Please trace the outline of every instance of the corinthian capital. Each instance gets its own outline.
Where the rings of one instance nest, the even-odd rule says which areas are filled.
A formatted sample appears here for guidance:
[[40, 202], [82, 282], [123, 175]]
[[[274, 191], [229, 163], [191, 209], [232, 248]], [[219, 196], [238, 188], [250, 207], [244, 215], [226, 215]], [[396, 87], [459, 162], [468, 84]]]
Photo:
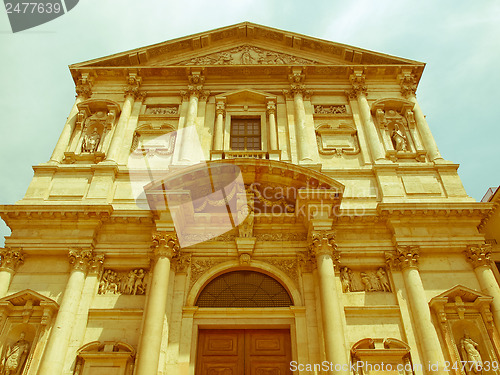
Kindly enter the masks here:
[[414, 74], [410, 73], [412, 72], [405, 71], [398, 77], [399, 79], [401, 90], [402, 95], [406, 98], [415, 95], [417, 87], [417, 80]]
[[20, 265], [24, 263], [24, 255], [20, 249], [5, 248], [0, 251], [0, 270], [5, 269], [9, 271], [15, 272]]
[[80, 249], [70, 249], [68, 254], [69, 258], [69, 262], [73, 270], [77, 270], [81, 271], [86, 272], [91, 268], [98, 266], [99, 264], [103, 262], [104, 257], [101, 255], [96, 256], [91, 249], [87, 248], [88, 249], [84, 249], [78, 248]]
[[288, 78], [290, 83], [290, 90], [283, 90], [285, 96], [293, 96], [297, 94], [300, 94], [305, 97], [308, 97], [312, 95], [312, 91], [306, 89], [306, 85], [304, 84], [305, 76], [302, 72], [297, 71], [290, 74]]
[[386, 253], [386, 261], [388, 265], [392, 268], [397, 269], [405, 269], [411, 267], [418, 268], [419, 252], [419, 246], [397, 246], [395, 253]]
[[276, 105], [275, 101], [268, 101], [267, 104], [266, 110], [268, 115], [273, 114], [275, 114], [276, 110]]
[[221, 100], [218, 100], [216, 103], [216, 115], [224, 115], [225, 113], [225, 102]]
[[77, 97], [81, 96], [82, 98], [87, 99], [91, 97], [92, 93], [92, 89], [93, 82], [88, 73], [83, 73], [85, 74], [82, 74], [77, 83], [75, 87], [76, 94]]
[[133, 96], [135, 100], [139, 99], [143, 99], [146, 94], [145, 92], [140, 91], [140, 86], [142, 81], [141, 78], [134, 73], [129, 73], [127, 84], [124, 89], [124, 93], [125, 97], [130, 96], [128, 95]]
[[489, 266], [491, 261], [490, 257], [491, 255], [491, 245], [487, 244], [484, 244], [479, 246], [468, 246], [465, 252], [466, 257], [467, 261], [471, 263], [475, 269], [476, 268], [482, 266]]
[[335, 241], [335, 236], [334, 232], [330, 231], [316, 231], [311, 234], [310, 244], [309, 247], [310, 251], [314, 256], [325, 255], [330, 255], [332, 258], [335, 264], [338, 264], [340, 260], [340, 255], [337, 249], [337, 245]]
[[367, 90], [367, 88], [365, 82], [365, 76], [362, 71], [355, 71], [349, 77], [351, 85], [351, 89], [346, 92], [346, 93], [348, 97], [353, 99], [357, 98], [360, 94], [366, 94]]
[[179, 242], [176, 234], [172, 232], [155, 232], [152, 237], [152, 241], [153, 243], [151, 247], [154, 253], [155, 260], [161, 257], [166, 257], [171, 259], [179, 254], [180, 248]]

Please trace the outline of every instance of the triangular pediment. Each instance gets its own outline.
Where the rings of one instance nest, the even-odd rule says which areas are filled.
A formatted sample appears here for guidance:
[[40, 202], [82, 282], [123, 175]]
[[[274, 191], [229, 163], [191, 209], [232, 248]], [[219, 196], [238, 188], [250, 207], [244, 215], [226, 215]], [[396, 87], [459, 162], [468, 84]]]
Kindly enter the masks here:
[[0, 299], [0, 303], [9, 303], [14, 306], [25, 306], [28, 301], [34, 306], [40, 306], [41, 303], [51, 305], [58, 306], [56, 302], [49, 298], [44, 296], [41, 294], [34, 291], [30, 289], [26, 289], [8, 296], [4, 297]]
[[247, 22], [238, 24], [176, 39], [72, 65], [70, 69], [97, 67], [152, 67], [210, 65], [315, 65], [321, 64], [332, 65], [416, 65], [423, 66], [423, 63], [359, 48]]
[[477, 298], [488, 299], [492, 299], [492, 297], [467, 287], [460, 285], [456, 285], [456, 286], [444, 292], [439, 295], [434, 297], [431, 301], [436, 300], [446, 299], [450, 302], [454, 302], [458, 296], [462, 302], [474, 302]]

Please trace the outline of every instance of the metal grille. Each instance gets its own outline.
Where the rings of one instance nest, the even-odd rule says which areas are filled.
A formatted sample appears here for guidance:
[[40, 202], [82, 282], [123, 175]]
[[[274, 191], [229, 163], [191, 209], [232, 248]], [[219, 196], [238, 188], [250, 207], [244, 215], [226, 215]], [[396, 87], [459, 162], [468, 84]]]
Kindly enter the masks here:
[[203, 307], [218, 307], [222, 308], [233, 307], [261, 308], [262, 307], [288, 307], [292, 305], [291, 299], [285, 288], [277, 281], [271, 277], [261, 273], [250, 271], [232, 271], [219, 276], [209, 282], [199, 295], [196, 306]]

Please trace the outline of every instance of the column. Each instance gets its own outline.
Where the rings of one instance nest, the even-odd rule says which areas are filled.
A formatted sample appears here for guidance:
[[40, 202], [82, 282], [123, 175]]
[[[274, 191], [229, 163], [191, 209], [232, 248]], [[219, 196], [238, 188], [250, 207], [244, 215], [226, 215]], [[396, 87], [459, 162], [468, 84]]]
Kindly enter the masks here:
[[[311, 251], [315, 255], [316, 259], [319, 278], [319, 284], [322, 312], [323, 334], [324, 332], [326, 360], [331, 363], [341, 365], [350, 363], [349, 362], [345, 345], [345, 339], [341, 314], [341, 308], [336, 290], [334, 263], [338, 261], [338, 253], [336, 253], [337, 246], [332, 232], [323, 231], [312, 233], [312, 240]], [[334, 371], [334, 374], [348, 374], [349, 371]]]
[[289, 74], [290, 90], [284, 90], [284, 94], [287, 96], [291, 95], [294, 100], [295, 124], [297, 139], [298, 163], [310, 163], [314, 162], [314, 155], [312, 145], [316, 146], [316, 141], [314, 131], [309, 132], [306, 125], [306, 114], [304, 104], [304, 96], [308, 96], [312, 93], [306, 90], [306, 87], [303, 83], [305, 76], [301, 72], [297, 71], [290, 75]]
[[6, 296], [13, 276], [18, 268], [24, 261], [24, 255], [20, 249], [5, 248], [0, 251], [0, 298]]
[[197, 150], [194, 146], [199, 145], [198, 135], [196, 127], [196, 122], [198, 114], [198, 102], [200, 98], [207, 97], [209, 92], [203, 90], [204, 78], [201, 74], [201, 72], [194, 72], [188, 77], [189, 81], [188, 90], [181, 92], [189, 101], [186, 119], [181, 133], [179, 156], [179, 162], [184, 163], [191, 164], [200, 162], [199, 154], [201, 150]]
[[60, 163], [64, 157], [64, 153], [68, 145], [71, 138], [72, 133], [73, 133], [79, 110], [78, 109], [78, 104], [83, 101], [89, 98], [92, 94], [91, 87], [91, 83], [87, 75], [82, 75], [82, 77], [79, 81], [79, 83], [76, 87], [77, 96], [74, 103], [55, 148], [51, 156], [49, 163]]
[[465, 252], [467, 261], [471, 263], [482, 290], [486, 294], [493, 297], [492, 305], [492, 312], [496, 327], [500, 328], [500, 288], [491, 268], [491, 245], [481, 245], [479, 246], [469, 246]]
[[421, 135], [425, 147], [428, 152], [430, 160], [433, 161], [439, 159], [443, 159], [440, 153], [425, 117], [417, 101], [415, 91], [416, 93], [417, 84], [414, 75], [408, 72], [404, 72], [400, 78], [400, 82], [402, 95], [410, 100], [414, 105], [413, 111], [417, 126]]
[[125, 138], [127, 125], [132, 111], [133, 105], [136, 99], [144, 95], [139, 90], [141, 79], [134, 74], [129, 74], [128, 85], [125, 90], [125, 99], [118, 122], [116, 125], [115, 129], [109, 150], [107, 154], [107, 161], [118, 162], [119, 154]]
[[270, 150], [274, 151], [278, 150], [277, 135], [276, 121], [275, 117], [276, 109], [276, 104], [274, 100], [269, 100], [267, 104], [267, 112], [269, 120], [269, 128]]
[[71, 267], [71, 272], [60, 305], [49, 339], [42, 358], [39, 370], [38, 375], [58, 375], [62, 374], [64, 362], [72, 330], [77, 316], [76, 316], [82, 295], [86, 275], [88, 268], [97, 262], [103, 263], [103, 256], [94, 256], [92, 250], [88, 249], [71, 249], [69, 252], [69, 260]]
[[180, 248], [177, 237], [173, 232], [159, 232], [153, 235], [153, 243], [152, 247], [154, 255], [154, 265], [152, 279], [149, 288], [149, 293], [144, 313], [144, 319], [142, 337], [139, 348], [135, 375], [147, 375], [156, 374], [158, 370], [159, 360], [165, 315], [171, 260], [174, 255], [178, 254]]
[[418, 269], [419, 246], [398, 246], [396, 250], [395, 254], [387, 254], [388, 263], [391, 268], [401, 270], [403, 275], [405, 287], [408, 297], [411, 312], [415, 326], [415, 332], [422, 350], [422, 356], [424, 361], [423, 365], [424, 369], [428, 368], [427, 363], [439, 363], [439, 373], [444, 375], [444, 357], [437, 333], [432, 322], [431, 312], [428, 303], [427, 298]]
[[223, 151], [223, 132], [225, 108], [225, 98], [218, 98], [216, 102], [216, 121], [214, 131], [214, 151]]
[[354, 71], [350, 78], [352, 89], [348, 92], [348, 96], [353, 99], [356, 98], [364, 128], [366, 132], [373, 160], [376, 161], [385, 159], [385, 153], [379, 137], [377, 129], [373, 121], [369, 105], [366, 94], [367, 89], [365, 85], [365, 77], [362, 71]]

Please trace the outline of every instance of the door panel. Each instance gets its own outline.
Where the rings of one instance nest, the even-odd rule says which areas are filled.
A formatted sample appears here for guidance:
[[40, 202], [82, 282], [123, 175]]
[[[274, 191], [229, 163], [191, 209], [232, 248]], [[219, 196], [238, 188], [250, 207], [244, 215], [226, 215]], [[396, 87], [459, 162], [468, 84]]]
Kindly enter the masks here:
[[291, 354], [290, 334], [289, 330], [242, 330], [199, 330], [199, 336], [196, 375], [287, 375], [291, 374], [290, 368]]

